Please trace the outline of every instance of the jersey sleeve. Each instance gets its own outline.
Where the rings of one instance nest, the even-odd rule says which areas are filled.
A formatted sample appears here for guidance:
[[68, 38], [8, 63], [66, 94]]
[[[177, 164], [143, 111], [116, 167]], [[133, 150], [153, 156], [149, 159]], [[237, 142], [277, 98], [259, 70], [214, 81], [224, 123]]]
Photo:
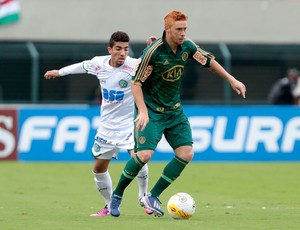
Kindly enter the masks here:
[[153, 70], [153, 63], [155, 52], [158, 46], [160, 46], [162, 43], [162, 39], [158, 39], [152, 44], [146, 48], [145, 48], [141, 57], [140, 58], [139, 64], [137, 68], [136, 74], [133, 76], [132, 77], [132, 83], [135, 84], [141, 84], [149, 77]]
[[135, 75], [141, 60], [142, 59], [138, 58], [140, 59], [132, 58], [128, 56], [124, 64], [122, 69], [123, 71], [128, 73], [131, 77], [134, 77]]
[[59, 69], [59, 75], [61, 76], [65, 76], [71, 74], [75, 74], [86, 73], [86, 71], [83, 66], [83, 62], [81, 62], [79, 63], [73, 64], [68, 66], [62, 67], [64, 68]]
[[95, 57], [90, 60], [83, 61], [83, 68], [85, 69], [86, 73], [97, 76], [97, 74], [103, 67], [103, 59], [104, 57], [97, 56]]
[[94, 75], [98, 75], [97, 74], [101, 68], [100, 61], [100, 57], [94, 57], [94, 58], [90, 60], [86, 60], [79, 63], [73, 64], [59, 69], [59, 75], [62, 76], [68, 75], [71, 74], [77, 74], [86, 73]]
[[200, 48], [200, 46], [193, 42], [193, 41], [189, 39], [185, 40], [187, 41], [189, 45], [192, 50], [190, 58], [192, 58], [202, 65], [206, 67], [210, 67], [211, 63], [215, 58], [215, 56], [209, 52], [206, 51]]

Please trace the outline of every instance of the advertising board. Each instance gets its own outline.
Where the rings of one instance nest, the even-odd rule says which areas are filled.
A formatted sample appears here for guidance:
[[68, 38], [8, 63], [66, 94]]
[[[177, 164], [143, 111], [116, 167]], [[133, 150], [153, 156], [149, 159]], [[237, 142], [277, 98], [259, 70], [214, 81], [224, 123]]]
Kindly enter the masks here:
[[[300, 161], [300, 108], [291, 106], [282, 107], [278, 106], [184, 106], [192, 128], [195, 154], [193, 161]], [[18, 146], [19, 160], [24, 161], [92, 161], [91, 149], [99, 122], [99, 107], [69, 107], [65, 108], [53, 107], [33, 107], [20, 109]], [[152, 160], [161, 161], [168, 160], [173, 157], [173, 151], [163, 137], [156, 149]], [[119, 160], [127, 160], [129, 156], [126, 151], [120, 151]]]

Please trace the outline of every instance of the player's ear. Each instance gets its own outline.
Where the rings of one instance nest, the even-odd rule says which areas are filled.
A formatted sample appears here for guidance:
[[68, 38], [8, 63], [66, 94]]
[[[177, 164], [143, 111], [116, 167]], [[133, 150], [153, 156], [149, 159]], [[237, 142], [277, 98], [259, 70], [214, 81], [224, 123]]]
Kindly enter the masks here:
[[111, 54], [112, 48], [111, 47], [107, 47], [108, 53]]
[[165, 32], [168, 33], [170, 32], [170, 26], [165, 26]]

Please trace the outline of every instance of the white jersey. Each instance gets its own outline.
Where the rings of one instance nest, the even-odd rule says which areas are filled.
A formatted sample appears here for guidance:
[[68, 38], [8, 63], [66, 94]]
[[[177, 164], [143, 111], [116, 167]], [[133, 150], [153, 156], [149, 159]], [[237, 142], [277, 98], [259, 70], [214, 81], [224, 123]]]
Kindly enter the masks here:
[[88, 61], [83, 61], [83, 68], [90, 74], [97, 76], [101, 87], [102, 97], [100, 125], [99, 129], [107, 131], [125, 131], [133, 128], [134, 99], [131, 90], [131, 78], [135, 73], [138, 62], [138, 59], [127, 57], [123, 65], [116, 68], [109, 65], [110, 55], [105, 56], [101, 56], [95, 57]]
[[[131, 90], [131, 79], [135, 74], [136, 69], [139, 63], [139, 59], [135, 59], [130, 57], [127, 57], [123, 65], [117, 68], [109, 65], [110, 55], [104, 56], [97, 56], [90, 60], [85, 61], [65, 67], [59, 70], [61, 76], [78, 73], [88, 73], [97, 76], [101, 87], [102, 97], [100, 120], [100, 124], [98, 128], [96, 138], [103, 138], [106, 140], [98, 140], [98, 142], [110, 141], [117, 142], [126, 141], [129, 137], [131, 140], [133, 133], [134, 99]], [[117, 133], [122, 135], [114, 135]]]

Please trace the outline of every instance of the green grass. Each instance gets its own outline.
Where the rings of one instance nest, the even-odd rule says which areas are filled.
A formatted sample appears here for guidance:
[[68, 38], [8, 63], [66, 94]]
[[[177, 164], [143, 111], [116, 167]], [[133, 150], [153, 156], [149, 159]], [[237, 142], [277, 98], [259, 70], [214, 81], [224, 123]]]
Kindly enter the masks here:
[[[197, 229], [206, 230], [253, 229], [257, 230], [276, 229], [293, 230], [299, 229], [300, 223], [300, 163], [191, 163], [182, 174], [180, 178], [176, 181], [161, 195], [162, 207], [166, 212], [166, 204], [170, 196], [177, 192], [186, 192], [192, 195], [196, 201], [196, 212], [190, 220], [174, 220], [166, 214], [161, 219], [146, 215], [138, 204], [137, 197], [137, 185], [135, 181], [128, 187], [124, 195], [120, 217], [90, 217], [89, 214], [97, 211], [103, 207], [103, 200], [98, 194], [94, 184], [91, 172], [93, 163], [30, 163], [0, 162], [0, 228], [4, 230], [67, 229], [78, 229], [82, 230], [89, 229], [117, 229], [121, 230], [148, 229], [158, 230], [163, 229], [182, 230]], [[150, 188], [160, 174], [165, 163], [157, 163], [151, 162], [149, 166], [150, 172]], [[110, 171], [115, 186], [125, 162], [111, 164]]]

